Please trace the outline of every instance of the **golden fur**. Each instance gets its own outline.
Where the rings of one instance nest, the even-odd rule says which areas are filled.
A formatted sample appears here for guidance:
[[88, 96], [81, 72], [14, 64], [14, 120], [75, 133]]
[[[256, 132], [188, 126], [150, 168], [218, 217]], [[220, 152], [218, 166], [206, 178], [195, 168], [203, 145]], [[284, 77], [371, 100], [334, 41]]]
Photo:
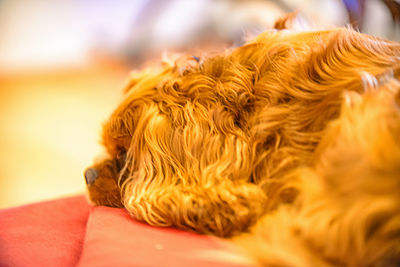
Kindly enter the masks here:
[[325, 31], [311, 32], [270, 31], [262, 34], [244, 46], [214, 57], [199, 60], [189, 57], [175, 61], [159, 70], [146, 71], [132, 76], [123, 101], [104, 125], [103, 139], [109, 158], [92, 166], [98, 173], [96, 181], [88, 186], [90, 199], [97, 205], [124, 206], [134, 218], [156, 226], [172, 226], [201, 233], [230, 237], [251, 230], [250, 234], [241, 235], [234, 241], [244, 248], [244, 253], [265, 266], [386, 266], [390, 263], [400, 264], [400, 135], [399, 86], [394, 79], [399, 77], [400, 44], [361, 34], [349, 29], [334, 29]]
[[392, 81], [361, 96], [354, 93], [347, 93], [347, 101], [343, 104], [340, 117], [329, 125], [316, 153], [311, 166], [295, 170], [289, 185], [298, 190], [299, 196], [293, 205], [282, 205], [276, 210], [264, 216], [249, 233], [236, 238], [236, 242], [243, 248], [244, 253], [261, 265], [268, 266], [399, 266], [400, 262], [400, 107], [400, 82]]

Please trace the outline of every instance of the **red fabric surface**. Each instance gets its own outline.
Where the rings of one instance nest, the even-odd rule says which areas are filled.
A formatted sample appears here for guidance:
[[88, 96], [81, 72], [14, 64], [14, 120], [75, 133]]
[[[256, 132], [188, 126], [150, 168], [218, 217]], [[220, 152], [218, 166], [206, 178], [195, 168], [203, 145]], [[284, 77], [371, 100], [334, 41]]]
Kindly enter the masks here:
[[91, 209], [84, 196], [78, 196], [28, 205], [19, 207], [2, 210], [0, 212], [0, 266], [55, 266], [59, 267], [76, 265], [80, 257], [84, 239], [86, 228], [87, 219]]
[[154, 227], [132, 220], [124, 209], [115, 209], [104, 207], [96, 207], [89, 218], [84, 249], [79, 266], [152, 266], [156, 267], [181, 266], [199, 267], [210, 266], [233, 266], [235, 265], [224, 264], [220, 261], [209, 259], [206, 255], [211, 251], [224, 251], [223, 243], [215, 238], [208, 236], [200, 235], [171, 228], [160, 228]]
[[[0, 266], [78, 266], [82, 267], [89, 266], [188, 266], [192, 267], [217, 266], [239, 266], [218, 261], [214, 256], [229, 251], [222, 241], [212, 237], [190, 233], [170, 228], [157, 228], [132, 220], [124, 209], [118, 209], [103, 207], [91, 207], [83, 196], [78, 196], [13, 208], [0, 211]], [[209, 259], [211, 254], [214, 259]]]

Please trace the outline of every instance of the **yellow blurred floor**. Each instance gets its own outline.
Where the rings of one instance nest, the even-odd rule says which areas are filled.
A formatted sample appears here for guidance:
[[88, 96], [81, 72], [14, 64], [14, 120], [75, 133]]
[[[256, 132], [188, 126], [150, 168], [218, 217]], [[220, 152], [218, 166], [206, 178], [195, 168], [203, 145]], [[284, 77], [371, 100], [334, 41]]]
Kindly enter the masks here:
[[105, 64], [101, 64], [90, 68], [20, 74], [0, 75], [0, 208], [8, 207], [36, 201], [85, 192], [85, 185], [82, 172], [102, 150], [98, 143], [100, 134], [101, 124], [117, 105], [121, 97], [121, 92], [129, 71], [124, 66]]

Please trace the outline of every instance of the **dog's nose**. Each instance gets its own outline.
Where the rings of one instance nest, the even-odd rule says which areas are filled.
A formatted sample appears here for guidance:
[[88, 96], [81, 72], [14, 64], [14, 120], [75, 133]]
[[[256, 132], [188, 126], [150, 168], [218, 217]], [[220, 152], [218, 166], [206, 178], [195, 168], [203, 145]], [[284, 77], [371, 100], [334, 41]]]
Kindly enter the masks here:
[[85, 172], [84, 174], [86, 181], [87, 184], [90, 185], [94, 183], [98, 176], [98, 171], [97, 173], [96, 169], [92, 168], [88, 168]]

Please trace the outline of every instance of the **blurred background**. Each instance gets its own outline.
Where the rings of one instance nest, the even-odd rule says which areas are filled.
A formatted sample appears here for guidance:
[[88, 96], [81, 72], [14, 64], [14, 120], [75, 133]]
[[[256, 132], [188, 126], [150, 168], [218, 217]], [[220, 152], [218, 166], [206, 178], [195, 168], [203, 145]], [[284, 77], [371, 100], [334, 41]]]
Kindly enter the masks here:
[[360, 31], [393, 40], [400, 41], [400, 2], [392, 0], [287, 0], [277, 1], [255, 0], [126, 0], [0, 0], [0, 209], [26, 203], [86, 192], [82, 173], [95, 157], [103, 152], [98, 142], [102, 123], [122, 99], [121, 91], [131, 70], [141, 68], [147, 64], [160, 58], [164, 53], [185, 52], [195, 55], [217, 52], [227, 48], [241, 45], [247, 39], [273, 26], [274, 21], [288, 12], [299, 11], [299, 24], [320, 28], [351, 25]]

